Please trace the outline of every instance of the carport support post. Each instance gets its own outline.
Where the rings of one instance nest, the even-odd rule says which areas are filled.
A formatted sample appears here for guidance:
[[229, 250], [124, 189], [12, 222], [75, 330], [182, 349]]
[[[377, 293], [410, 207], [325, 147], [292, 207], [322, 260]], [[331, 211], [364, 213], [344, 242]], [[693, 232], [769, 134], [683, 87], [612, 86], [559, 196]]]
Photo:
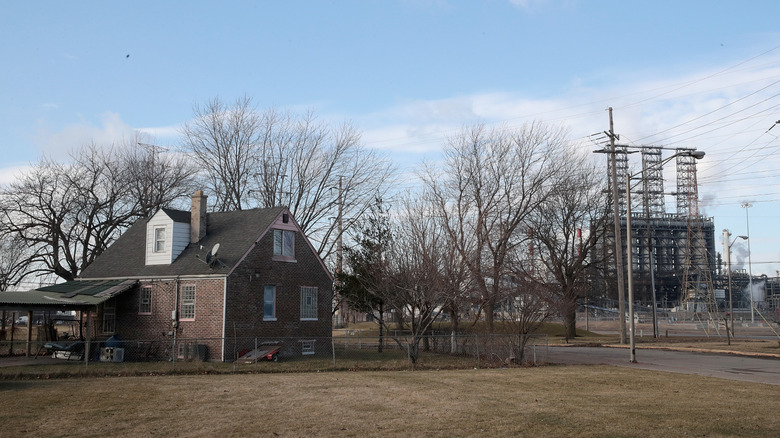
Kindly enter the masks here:
[[32, 322], [33, 314], [32, 310], [28, 310], [27, 315], [28, 322], [27, 327], [27, 331], [26, 354], [27, 357], [31, 356], [32, 338]]
[[86, 313], [86, 337], [85, 354], [84, 359], [85, 363], [85, 367], [88, 367], [89, 358], [90, 354], [91, 335], [90, 331], [91, 325], [90, 321], [91, 319], [91, 311], [89, 308]]

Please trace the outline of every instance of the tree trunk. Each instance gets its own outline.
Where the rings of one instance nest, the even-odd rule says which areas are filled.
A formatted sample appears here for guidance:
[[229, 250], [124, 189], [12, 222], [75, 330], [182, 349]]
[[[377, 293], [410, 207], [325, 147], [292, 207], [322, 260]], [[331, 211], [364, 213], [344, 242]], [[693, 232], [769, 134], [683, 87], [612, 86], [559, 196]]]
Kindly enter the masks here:
[[457, 353], [458, 347], [457, 337], [459, 321], [457, 311], [455, 311], [450, 313], [451, 321], [451, 353]]
[[486, 303], [485, 308], [485, 318], [487, 330], [490, 334], [494, 333], [494, 316], [495, 304], [492, 299]]
[[576, 300], [566, 300], [566, 303], [564, 313], [564, 318], [565, 336], [566, 340], [576, 338]]
[[378, 349], [378, 353], [383, 353], [383, 340], [384, 332], [383, 334], [384, 322], [384, 308], [383, 303], [380, 302], [379, 307], [379, 336]]

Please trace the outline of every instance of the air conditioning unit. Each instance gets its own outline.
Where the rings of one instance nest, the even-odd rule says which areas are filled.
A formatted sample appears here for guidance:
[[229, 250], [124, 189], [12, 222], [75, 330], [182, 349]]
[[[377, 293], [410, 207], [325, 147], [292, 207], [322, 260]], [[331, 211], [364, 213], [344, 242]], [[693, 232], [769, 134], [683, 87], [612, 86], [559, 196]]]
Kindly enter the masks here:
[[205, 344], [189, 343], [180, 343], [178, 346], [178, 358], [184, 360], [196, 360], [205, 361], [207, 357], [207, 347]]
[[124, 348], [107, 347], [101, 349], [100, 354], [100, 362], [124, 362]]

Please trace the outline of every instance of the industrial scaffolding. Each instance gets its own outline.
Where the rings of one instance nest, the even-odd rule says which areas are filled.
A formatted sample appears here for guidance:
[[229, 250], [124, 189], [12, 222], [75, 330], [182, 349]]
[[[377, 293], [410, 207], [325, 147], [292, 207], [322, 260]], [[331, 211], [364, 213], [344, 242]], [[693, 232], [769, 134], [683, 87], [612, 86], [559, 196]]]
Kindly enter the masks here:
[[[666, 213], [662, 155], [663, 147], [640, 147], [642, 168], [638, 186], [632, 185], [632, 194], [642, 196], [632, 196], [631, 217], [632, 261], [635, 299], [644, 303], [653, 302], [653, 292], [660, 307], [672, 307], [692, 301], [709, 302], [712, 298], [712, 279], [716, 270], [715, 256], [714, 219], [699, 214], [696, 172], [696, 162], [694, 157], [679, 155], [676, 161], [676, 191], [671, 194], [675, 197], [676, 213]], [[618, 188], [621, 236], [624, 258], [627, 263], [626, 207], [625, 202], [626, 184], [624, 178], [618, 178]], [[608, 169], [614, 159], [619, 174], [629, 174], [628, 146], [616, 146], [616, 154], [608, 154]], [[601, 247], [608, 259], [613, 256], [614, 232], [608, 229]], [[615, 278], [615, 264], [613, 257], [605, 266], [608, 278]], [[606, 281], [609, 296], [617, 296], [615, 284]], [[679, 148], [676, 152], [692, 151], [695, 149]]]

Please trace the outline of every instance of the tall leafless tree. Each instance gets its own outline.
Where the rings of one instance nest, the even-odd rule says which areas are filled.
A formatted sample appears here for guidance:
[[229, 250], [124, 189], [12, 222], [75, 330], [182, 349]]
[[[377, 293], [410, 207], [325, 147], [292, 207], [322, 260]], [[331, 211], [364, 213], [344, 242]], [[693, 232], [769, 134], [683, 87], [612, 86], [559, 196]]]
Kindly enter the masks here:
[[511, 274], [509, 267], [510, 254], [519, 250], [520, 241], [517, 237], [529, 216], [547, 197], [560, 173], [560, 164], [564, 159], [565, 134], [563, 130], [534, 122], [517, 129], [504, 127], [494, 128], [478, 125], [466, 129], [459, 135], [450, 138], [446, 147], [444, 167], [441, 171], [428, 167], [422, 175], [436, 216], [441, 218], [446, 233], [465, 263], [480, 298], [489, 332], [493, 332], [494, 311], [504, 296], [501, 279]]
[[[155, 172], [157, 178], [164, 178], [159, 184], [160, 192], [143, 197], [133, 189], [144, 185], [134, 179], [140, 177], [133, 154], [122, 152], [122, 147], [138, 147], [134, 145], [103, 148], [93, 144], [73, 152], [70, 163], [59, 163], [44, 158], [31, 169], [0, 191], [0, 232], [26, 243], [32, 250], [27, 260], [31, 274], [54, 274], [66, 280], [72, 280], [116, 239], [120, 233], [136, 220], [149, 214], [154, 208], [167, 204], [190, 187], [187, 169], [171, 167], [168, 159], [159, 158], [151, 172]], [[154, 206], [149, 203], [159, 201], [161, 205]]]
[[532, 214], [529, 221], [533, 231], [533, 242], [538, 249], [536, 258], [537, 264], [529, 277], [540, 287], [548, 289], [563, 317], [567, 338], [576, 337], [576, 314], [577, 302], [590, 287], [589, 271], [600, 262], [596, 247], [602, 238], [610, 217], [604, 182], [599, 171], [590, 157], [579, 154], [572, 150], [568, 153], [569, 159], [565, 166], [566, 171], [557, 182], [545, 201]]
[[0, 239], [0, 291], [6, 291], [18, 286], [31, 274], [28, 265], [31, 252], [26, 243], [17, 237]]
[[395, 230], [395, 236], [388, 259], [388, 275], [391, 294], [386, 300], [402, 312], [408, 322], [409, 336], [402, 341], [396, 337], [396, 342], [407, 349], [412, 364], [416, 364], [420, 353], [420, 344], [430, 332], [433, 323], [445, 308], [451, 296], [446, 286], [447, 246], [445, 242], [447, 235], [441, 227], [441, 222], [434, 217], [420, 214], [425, 208], [423, 199], [408, 196], [403, 200]]
[[195, 107], [195, 119], [183, 128], [185, 149], [194, 155], [207, 174], [209, 189], [218, 197], [214, 207], [218, 211], [283, 205], [288, 206], [303, 230], [310, 238], [321, 256], [326, 259], [334, 250], [338, 235], [337, 221], [342, 220], [342, 230], [349, 229], [357, 218], [366, 211], [375, 198], [386, 195], [393, 173], [391, 163], [373, 151], [362, 146], [359, 132], [347, 122], [334, 127], [320, 121], [310, 112], [299, 115], [273, 109], [257, 111], [250, 98], [245, 97], [228, 106], [216, 98], [203, 107]]
[[261, 117], [256, 111], [249, 97], [240, 98], [231, 106], [215, 97], [203, 106], [196, 105], [193, 109], [194, 115], [193, 120], [185, 124], [182, 130], [185, 149], [194, 155], [199, 165], [203, 168], [208, 179], [210, 192], [214, 195], [214, 208], [219, 211], [241, 210], [244, 206], [251, 187], [253, 176], [261, 166], [260, 158], [255, 149], [263, 133]]

